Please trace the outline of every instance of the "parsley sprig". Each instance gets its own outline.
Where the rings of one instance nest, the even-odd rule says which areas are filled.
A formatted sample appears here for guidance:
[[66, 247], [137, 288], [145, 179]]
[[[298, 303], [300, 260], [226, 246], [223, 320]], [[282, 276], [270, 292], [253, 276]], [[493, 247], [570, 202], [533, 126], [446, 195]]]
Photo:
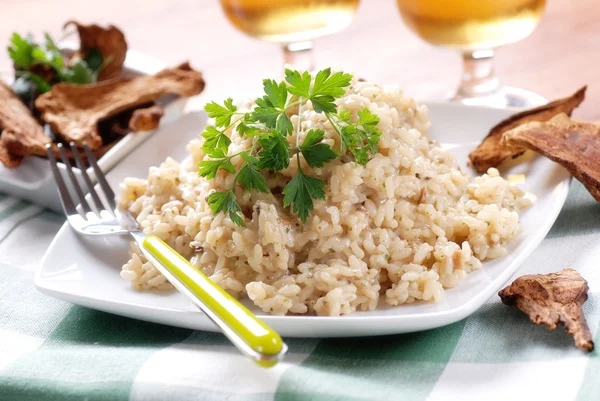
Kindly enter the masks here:
[[[351, 155], [356, 163], [364, 166], [378, 151], [377, 145], [381, 134], [376, 127], [380, 119], [366, 107], [354, 114], [346, 109], [339, 110], [335, 101], [344, 95], [351, 82], [352, 75], [341, 72], [332, 73], [329, 68], [318, 72], [314, 77], [309, 73], [286, 69], [284, 80], [280, 82], [270, 79], [263, 80], [264, 95], [255, 100], [256, 107], [251, 112], [240, 112], [231, 98], [226, 99], [222, 105], [215, 102], [208, 103], [205, 108], [210, 118], [215, 119], [214, 126], [207, 126], [202, 135], [204, 139], [202, 151], [211, 158], [199, 163], [199, 175], [211, 180], [221, 171], [226, 174], [237, 174], [229, 190], [211, 193], [207, 200], [213, 214], [226, 213], [235, 224], [245, 226], [243, 213], [234, 193], [237, 184], [247, 190], [270, 193], [264, 172], [277, 172], [288, 168], [291, 162], [297, 163], [298, 173], [287, 184], [283, 190], [283, 204], [296, 214], [302, 222], [306, 222], [314, 207], [314, 200], [325, 200], [326, 183], [302, 169], [301, 156], [310, 168], [320, 168], [343, 155]], [[309, 101], [315, 111], [324, 115], [340, 139], [339, 150], [324, 142], [325, 132], [321, 129], [309, 129], [300, 145], [302, 109]], [[228, 132], [232, 127], [239, 136], [253, 137], [253, 148], [228, 155], [231, 138]], [[291, 146], [287, 137], [293, 134], [294, 128], [289, 115], [298, 107], [296, 146]], [[244, 161], [237, 170], [231, 160], [238, 156]]]
[[[26, 99], [30, 98], [34, 90], [39, 94], [49, 91], [52, 85], [58, 82], [67, 82], [75, 84], [87, 84], [96, 82], [100, 71], [110, 62], [110, 58], [104, 59], [101, 53], [95, 49], [89, 52], [85, 59], [79, 59], [72, 63], [65, 59], [63, 54], [49, 34], [44, 34], [44, 41], [38, 44], [35, 43], [31, 34], [22, 36], [15, 32], [11, 36], [7, 50], [10, 57], [14, 63], [16, 80], [13, 88], [18, 95]], [[39, 70], [53, 72], [42, 76], [35, 72]]]

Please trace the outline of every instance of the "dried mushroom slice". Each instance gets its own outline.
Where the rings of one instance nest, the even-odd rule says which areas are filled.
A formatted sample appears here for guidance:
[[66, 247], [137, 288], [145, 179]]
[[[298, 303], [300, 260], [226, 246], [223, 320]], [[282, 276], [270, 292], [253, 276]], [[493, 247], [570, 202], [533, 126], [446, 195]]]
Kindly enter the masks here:
[[111, 25], [106, 28], [94, 24], [90, 25], [81, 24], [75, 21], [67, 21], [64, 26], [75, 25], [77, 29], [80, 39], [80, 49], [74, 56], [75, 59], [87, 59], [91, 52], [96, 51], [100, 52], [104, 65], [98, 76], [99, 81], [110, 79], [121, 75], [128, 47], [125, 37], [121, 30]]
[[543, 324], [550, 330], [554, 330], [560, 324], [564, 325], [566, 331], [574, 336], [576, 347], [588, 352], [593, 350], [594, 344], [581, 307], [587, 299], [588, 287], [586, 280], [576, 271], [572, 269], [565, 269], [557, 273], [534, 275], [526, 275], [518, 278], [510, 285], [499, 292], [502, 302], [508, 305], [513, 305], [529, 315], [531, 321], [536, 324]]
[[534, 122], [522, 125], [505, 133], [502, 139], [509, 145], [532, 150], [552, 160], [566, 168], [570, 173], [584, 185], [595, 199], [600, 203], [600, 125], [589, 122], [581, 122], [572, 120], [565, 114], [560, 114], [546, 122]]
[[568, 97], [556, 100], [545, 105], [515, 114], [497, 124], [492, 128], [487, 136], [477, 148], [468, 155], [472, 166], [480, 173], [484, 173], [491, 167], [497, 167], [504, 161], [521, 155], [526, 151], [522, 147], [503, 143], [502, 136], [505, 132], [525, 123], [535, 121], [546, 121], [558, 114], [563, 113], [571, 114], [574, 109], [585, 99], [586, 85], [572, 95]]
[[45, 145], [51, 142], [50, 138], [45, 135], [42, 127], [33, 116], [30, 111], [21, 101], [8, 85], [0, 81], [0, 129], [2, 133], [0, 140], [0, 160], [7, 168], [14, 168], [21, 164], [22, 157], [33, 154], [45, 154]]
[[9, 131], [4, 130], [0, 139], [0, 161], [5, 167], [10, 168], [16, 168], [21, 164], [24, 157], [13, 154], [9, 152], [8, 147], [4, 138], [4, 134]]
[[164, 113], [163, 108], [157, 105], [154, 105], [147, 108], [142, 108], [134, 110], [134, 111], [128, 125], [129, 129], [133, 132], [145, 131], [149, 131], [157, 128]]
[[49, 124], [54, 132], [62, 137], [68, 142], [73, 141], [80, 147], [84, 141], [93, 149], [97, 149], [102, 146], [103, 142], [98, 132], [98, 122], [109, 118], [123, 111], [146, 103], [153, 102], [162, 96], [170, 94], [187, 97], [199, 94], [204, 88], [205, 84], [201, 73], [192, 69], [187, 63], [177, 67], [163, 70], [152, 76], [143, 76], [131, 78], [124, 77], [96, 84], [84, 85], [76, 85], [65, 83], [61, 83], [54, 86], [51, 91], [40, 96], [36, 101], [35, 105], [41, 114], [41, 118]]

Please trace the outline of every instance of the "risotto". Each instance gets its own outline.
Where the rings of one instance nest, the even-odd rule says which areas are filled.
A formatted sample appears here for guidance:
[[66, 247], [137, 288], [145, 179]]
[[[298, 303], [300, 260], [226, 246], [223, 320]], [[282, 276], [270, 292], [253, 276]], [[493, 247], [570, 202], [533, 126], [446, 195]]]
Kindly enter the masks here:
[[[122, 185], [120, 207], [129, 209], [135, 216], [144, 232], [161, 238], [229, 293], [239, 298], [248, 298], [264, 312], [274, 314], [310, 314], [335, 316], [376, 309], [381, 299], [390, 306], [422, 301], [438, 302], [444, 299], [445, 290], [454, 287], [469, 273], [482, 267], [482, 261], [505, 256], [506, 244], [519, 233], [519, 211], [530, 205], [522, 191], [501, 177], [495, 168], [474, 180], [460, 170], [453, 155], [428, 138], [427, 108], [404, 95], [401, 89], [354, 80], [344, 96], [336, 101], [340, 108], [355, 112], [366, 107], [380, 118], [377, 129], [382, 132], [378, 146], [379, 152], [363, 167], [346, 156], [319, 168], [311, 169], [305, 164], [301, 168], [327, 183], [325, 201], [315, 200], [314, 210], [304, 225], [283, 204], [281, 190], [297, 173], [297, 163], [277, 173], [267, 174], [268, 194], [236, 188], [235, 193], [246, 219], [246, 227], [237, 226], [223, 213], [213, 214], [206, 200], [211, 193], [230, 188], [234, 177], [221, 171], [211, 181], [198, 176], [198, 163], [206, 158], [201, 149], [203, 139], [193, 140], [188, 146], [190, 156], [181, 163], [169, 158], [159, 166], [150, 168], [148, 179], [127, 178]], [[122, 268], [121, 276], [139, 290], [172, 288], [168, 281], [140, 253], [132, 243], [131, 258]], [[339, 147], [338, 139], [326, 117], [314, 111], [309, 102], [302, 112], [301, 126], [297, 131], [298, 115], [291, 115], [294, 135], [287, 137], [290, 144], [296, 144], [296, 132], [301, 142], [309, 129], [324, 129], [326, 144]], [[252, 147], [254, 139], [231, 133], [230, 155]], [[238, 167], [244, 162], [237, 156], [231, 162]], [[241, 105], [240, 110], [251, 110], [253, 104]]]

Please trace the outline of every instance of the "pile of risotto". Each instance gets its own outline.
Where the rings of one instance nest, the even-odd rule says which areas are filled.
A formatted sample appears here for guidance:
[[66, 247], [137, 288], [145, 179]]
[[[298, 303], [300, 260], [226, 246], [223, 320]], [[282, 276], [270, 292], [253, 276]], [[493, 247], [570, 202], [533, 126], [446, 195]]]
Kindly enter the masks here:
[[[310, 314], [335, 316], [376, 309], [381, 299], [391, 306], [421, 301], [438, 302], [444, 299], [445, 289], [455, 287], [468, 273], [481, 268], [483, 260], [497, 258], [506, 254], [506, 245], [520, 230], [518, 211], [530, 205], [522, 191], [510, 184], [493, 168], [482, 176], [472, 179], [460, 170], [453, 155], [427, 137], [429, 124], [426, 107], [405, 96], [400, 89], [355, 80], [342, 98], [337, 100], [338, 106], [353, 112], [367, 107], [381, 119], [377, 127], [382, 133], [378, 146], [380, 152], [363, 167], [348, 158], [339, 158], [321, 168], [306, 171], [326, 182], [326, 201], [316, 201], [313, 212], [304, 225], [283, 204], [281, 190], [297, 172], [297, 164], [293, 161], [286, 170], [266, 176], [270, 194], [250, 192], [237, 187], [236, 195], [246, 217], [246, 227], [237, 226], [224, 214], [213, 215], [205, 199], [212, 193], [230, 188], [234, 176], [222, 172], [210, 181], [198, 176], [198, 163], [206, 157], [201, 150], [203, 139], [193, 140], [188, 146], [190, 156], [181, 163], [169, 158], [158, 167], [151, 167], [147, 179], [127, 178], [122, 185], [120, 207], [128, 209], [135, 215], [144, 232], [161, 238], [228, 292], [239, 298], [248, 298], [264, 312], [274, 314]], [[122, 268], [121, 276], [139, 290], [172, 288], [166, 279], [140, 253], [132, 243], [131, 258]], [[302, 112], [300, 143], [309, 129], [324, 129], [328, 144], [339, 147], [337, 136], [324, 115], [315, 113], [309, 102]], [[252, 139], [231, 132], [230, 155], [252, 147]], [[244, 162], [237, 156], [231, 161], [238, 167]], [[291, 119], [296, 134], [298, 118], [296, 114]], [[252, 104], [244, 104], [240, 110], [252, 109]], [[297, 143], [294, 135], [287, 138], [291, 144]]]

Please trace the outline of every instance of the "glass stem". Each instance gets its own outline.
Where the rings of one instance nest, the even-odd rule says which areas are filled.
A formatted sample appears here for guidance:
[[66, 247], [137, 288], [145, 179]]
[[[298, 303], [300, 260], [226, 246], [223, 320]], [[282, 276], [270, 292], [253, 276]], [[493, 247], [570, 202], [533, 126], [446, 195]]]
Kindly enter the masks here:
[[284, 63], [289, 65], [295, 69], [300, 70], [312, 71], [314, 69], [314, 65], [313, 42], [309, 41], [304, 42], [299, 42], [282, 45], [284, 59]]
[[500, 90], [500, 85], [499, 81], [494, 72], [493, 60], [494, 54], [494, 50], [479, 50], [475, 51], [462, 53], [463, 63], [463, 70], [461, 82], [456, 94], [456, 98], [474, 98], [492, 95]]

